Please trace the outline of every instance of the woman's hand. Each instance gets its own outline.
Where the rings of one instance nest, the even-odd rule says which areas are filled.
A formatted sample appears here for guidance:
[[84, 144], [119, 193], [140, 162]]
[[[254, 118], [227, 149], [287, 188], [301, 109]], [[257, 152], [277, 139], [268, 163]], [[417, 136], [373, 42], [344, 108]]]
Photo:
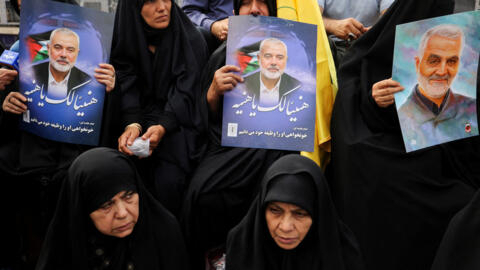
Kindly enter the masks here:
[[106, 92], [109, 92], [114, 89], [115, 85], [115, 71], [114, 67], [110, 64], [104, 63], [100, 63], [98, 68], [95, 68], [95, 77], [98, 82], [104, 84], [106, 87]]
[[140, 128], [135, 125], [128, 125], [122, 135], [119, 137], [118, 142], [118, 149], [119, 151], [128, 155], [133, 155], [133, 152], [130, 151], [127, 146], [131, 146], [136, 138], [140, 135]]
[[227, 39], [228, 31], [228, 18], [225, 18], [225, 19], [214, 22], [211, 26], [211, 32], [218, 40], [223, 41]]
[[151, 155], [152, 151], [156, 148], [166, 132], [165, 128], [161, 125], [154, 125], [148, 128], [148, 129], [142, 137], [143, 141], [149, 139], [150, 141], [150, 148], [149, 155]]
[[239, 82], [243, 82], [243, 77], [232, 72], [241, 72], [240, 68], [232, 65], [226, 65], [219, 69], [215, 72], [214, 77], [210, 86], [207, 93], [207, 99], [210, 109], [214, 112], [218, 111], [220, 97], [224, 95], [226, 91], [231, 91], [237, 84]]
[[21, 114], [27, 111], [27, 107], [25, 103], [28, 99], [20, 93], [18, 92], [10, 92], [5, 99], [2, 105], [2, 109], [6, 112], [7, 112], [15, 114]]
[[405, 88], [399, 84], [401, 83], [395, 81], [390, 78], [390, 79], [383, 80], [376, 83], [372, 86], [372, 96], [375, 101], [379, 107], [384, 108], [388, 107], [395, 102], [394, 94], [403, 90]]
[[5, 86], [10, 84], [16, 77], [18, 74], [18, 72], [14, 70], [4, 69], [6, 68], [0, 68], [0, 90], [5, 90]]

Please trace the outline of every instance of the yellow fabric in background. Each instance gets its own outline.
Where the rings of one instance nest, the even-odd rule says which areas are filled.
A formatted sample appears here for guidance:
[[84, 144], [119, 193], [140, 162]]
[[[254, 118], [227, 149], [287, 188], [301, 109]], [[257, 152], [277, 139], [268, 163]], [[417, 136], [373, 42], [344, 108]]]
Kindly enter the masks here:
[[315, 137], [314, 152], [301, 152], [302, 155], [311, 159], [324, 169], [330, 160], [331, 143], [330, 124], [334, 100], [338, 89], [336, 73], [335, 67], [332, 55], [318, 4], [316, 0], [277, 0], [277, 16], [280, 18], [317, 25], [317, 79], [316, 112]]

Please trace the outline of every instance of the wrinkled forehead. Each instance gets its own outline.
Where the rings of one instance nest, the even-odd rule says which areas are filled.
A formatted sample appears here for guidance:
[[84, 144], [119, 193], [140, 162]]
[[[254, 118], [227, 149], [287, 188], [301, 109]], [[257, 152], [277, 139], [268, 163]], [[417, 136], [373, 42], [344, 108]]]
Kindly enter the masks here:
[[278, 55], [286, 55], [286, 50], [285, 46], [281, 43], [277, 42], [265, 42], [260, 52], [264, 54], [267, 53]]
[[58, 44], [66, 46], [71, 46], [77, 48], [79, 43], [78, 39], [74, 34], [61, 32], [56, 32], [58, 33], [55, 33], [51, 40], [51, 44]]
[[424, 53], [423, 57], [433, 54], [441, 56], [450, 57], [455, 56], [460, 57], [462, 46], [462, 41], [461, 37], [455, 38], [446, 37], [437, 35], [434, 35], [429, 38], [425, 47]]

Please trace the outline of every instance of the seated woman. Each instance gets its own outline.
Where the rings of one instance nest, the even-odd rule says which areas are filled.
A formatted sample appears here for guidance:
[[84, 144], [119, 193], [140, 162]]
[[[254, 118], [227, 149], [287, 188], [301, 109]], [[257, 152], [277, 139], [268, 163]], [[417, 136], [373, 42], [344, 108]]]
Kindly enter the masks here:
[[[213, 53], [202, 76], [202, 95], [199, 101], [199, 109], [202, 122], [208, 136], [207, 148], [206, 152], [192, 176], [190, 184], [186, 192], [180, 219], [192, 257], [192, 265], [203, 267], [203, 256], [206, 251], [224, 243], [229, 230], [238, 223], [247, 211], [258, 190], [259, 181], [269, 166], [280, 157], [285, 155], [286, 151], [221, 146], [221, 129], [222, 103], [224, 93], [233, 89], [236, 84], [243, 81], [237, 73], [240, 68], [229, 65], [225, 66], [226, 52], [226, 41]], [[276, 8], [277, 4], [275, 0], [254, 0], [250, 1], [234, 0], [234, 14], [239, 15], [249, 15], [276, 16]]]
[[50, 225], [44, 245], [36, 269], [113, 269], [117, 270], [166, 269], [188, 269], [185, 258], [186, 252], [179, 226], [175, 218], [146, 191], [132, 161], [125, 155], [116, 150], [105, 148], [96, 148], [83, 153], [73, 163], [68, 172], [68, 180], [64, 182], [62, 188], [55, 215]]
[[293, 154], [285, 156], [274, 162], [265, 175], [261, 187], [260, 192], [244, 219], [229, 233], [226, 248], [226, 270], [245, 269], [258, 270], [269, 269], [273, 270], [288, 269], [321, 269], [326, 270], [363, 269], [363, 262], [355, 238], [349, 229], [339, 220], [332, 202], [326, 181], [320, 168], [310, 159]]
[[129, 156], [134, 153], [128, 148], [140, 135], [143, 140], [149, 139], [151, 158], [146, 159], [152, 170], [148, 178], [153, 178], [154, 194], [166, 208], [175, 214], [180, 207], [185, 183], [187, 176], [194, 167], [199, 157], [198, 133], [196, 129], [198, 122], [198, 115], [195, 111], [195, 103], [200, 97], [199, 78], [208, 56], [206, 44], [202, 36], [184, 13], [172, 0], [120, 0], [117, 7], [112, 54], [112, 61], [117, 69], [119, 84], [122, 93], [121, 118], [125, 130], [118, 140], [118, 149]]

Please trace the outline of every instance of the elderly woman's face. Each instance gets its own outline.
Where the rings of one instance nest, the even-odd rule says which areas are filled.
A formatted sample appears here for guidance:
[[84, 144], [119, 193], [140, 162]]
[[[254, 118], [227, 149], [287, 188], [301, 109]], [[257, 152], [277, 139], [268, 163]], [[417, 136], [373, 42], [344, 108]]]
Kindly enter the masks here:
[[265, 219], [271, 236], [277, 245], [282, 249], [289, 250], [296, 248], [303, 240], [307, 234], [312, 224], [312, 219], [309, 213], [305, 210], [293, 204], [280, 202], [270, 202], [267, 206], [265, 212]]
[[151, 0], [144, 3], [141, 10], [141, 14], [146, 23], [151, 27], [155, 29], [163, 29], [169, 26], [170, 18], [170, 13], [172, 4], [171, 0]]
[[131, 191], [121, 191], [115, 195], [112, 199], [106, 202], [98, 209], [89, 214], [96, 228], [103, 234], [120, 238], [126, 237], [131, 234], [138, 219], [139, 211], [139, 198], [138, 193]]

